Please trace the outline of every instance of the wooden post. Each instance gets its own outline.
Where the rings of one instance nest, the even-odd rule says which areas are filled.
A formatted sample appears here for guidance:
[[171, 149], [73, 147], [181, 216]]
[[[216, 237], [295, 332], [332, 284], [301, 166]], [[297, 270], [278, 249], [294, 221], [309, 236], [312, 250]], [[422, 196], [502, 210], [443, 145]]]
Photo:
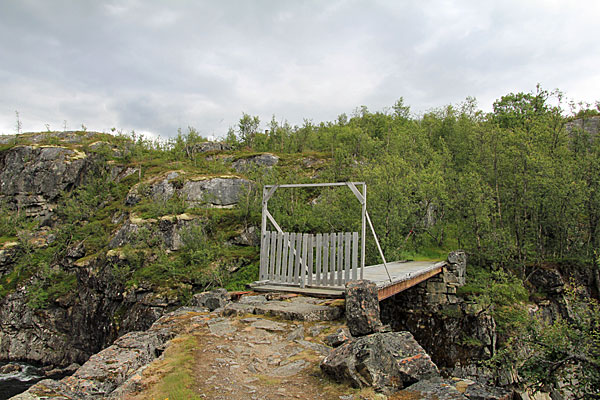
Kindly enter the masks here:
[[364, 201], [362, 207], [362, 229], [361, 236], [362, 234], [361, 243], [361, 258], [360, 279], [363, 280], [364, 278], [364, 272], [366, 252], [366, 217], [367, 197], [367, 193], [366, 184], [364, 183], [362, 184], [363, 190], [363, 197]]

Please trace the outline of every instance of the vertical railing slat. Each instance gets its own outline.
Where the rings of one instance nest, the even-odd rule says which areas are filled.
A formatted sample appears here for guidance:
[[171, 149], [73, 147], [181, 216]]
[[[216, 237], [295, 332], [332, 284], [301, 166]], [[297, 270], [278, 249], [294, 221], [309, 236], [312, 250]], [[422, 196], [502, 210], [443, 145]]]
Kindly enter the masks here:
[[349, 232], [345, 233], [345, 241], [344, 248], [345, 252], [344, 271], [344, 283], [350, 281], [351, 263], [351, 234], [352, 233]]
[[308, 266], [307, 260], [308, 256], [308, 236], [310, 236], [306, 233], [302, 235], [302, 257], [300, 265], [299, 276], [300, 281], [299, 282], [301, 288], [304, 288], [306, 283], [306, 278]]
[[336, 261], [336, 256], [337, 244], [336, 240], [337, 238], [337, 234], [335, 233], [331, 233], [330, 238], [330, 270], [329, 283], [331, 286], [335, 286]]
[[282, 261], [283, 243], [283, 233], [278, 231], [277, 236], [277, 240], [276, 259], [275, 272], [275, 276], [274, 280], [278, 282], [281, 282], [281, 274], [282, 270], [281, 265]]
[[289, 237], [289, 233], [285, 232], [283, 236], [283, 246], [282, 265], [281, 282], [283, 283], [287, 282], [288, 270], [288, 261]]
[[296, 238], [296, 246], [295, 248], [296, 252], [295, 256], [296, 256], [295, 262], [294, 273], [294, 278], [293, 283], [295, 284], [299, 284], [300, 273], [301, 263], [302, 238], [302, 233], [297, 233]]
[[305, 260], [307, 266], [306, 270], [308, 275], [307, 278], [307, 284], [312, 287], [313, 283], [314, 268], [313, 264], [314, 246], [314, 235], [310, 234], [308, 236], [307, 244], [308, 252], [307, 257]]
[[271, 238], [269, 264], [269, 279], [272, 280], [275, 278], [275, 268], [276, 252], [277, 246], [276, 239], [277, 241], [277, 236], [276, 232], [271, 232]]
[[340, 232], [339, 234], [338, 232], [338, 238], [337, 261], [337, 284], [339, 285], [343, 285], [343, 260], [344, 252], [343, 248], [344, 242], [343, 237], [344, 233]]
[[328, 264], [329, 258], [329, 235], [330, 234], [327, 233], [323, 234], [323, 248], [322, 261], [323, 265], [322, 276], [322, 284], [323, 286], [327, 286], [329, 285], [328, 274], [329, 268]]
[[289, 239], [289, 258], [288, 269], [287, 273], [288, 273], [286, 281], [288, 283], [293, 283], [294, 275], [294, 263], [295, 257], [294, 253], [295, 247], [296, 233], [291, 232]]
[[263, 238], [263, 243], [261, 247], [261, 253], [262, 257], [261, 258], [262, 262], [261, 263], [261, 267], [260, 280], [264, 280], [268, 279], [268, 259], [269, 251], [270, 237], [270, 233], [268, 230]]
[[353, 232], [352, 237], [353, 244], [352, 245], [352, 280], [357, 280], [358, 278], [358, 232]]
[[322, 266], [321, 265], [322, 243], [322, 233], [321, 235], [320, 233], [316, 235], [316, 244], [315, 249], [316, 253], [315, 272], [316, 284], [317, 286], [321, 285], [321, 270]]

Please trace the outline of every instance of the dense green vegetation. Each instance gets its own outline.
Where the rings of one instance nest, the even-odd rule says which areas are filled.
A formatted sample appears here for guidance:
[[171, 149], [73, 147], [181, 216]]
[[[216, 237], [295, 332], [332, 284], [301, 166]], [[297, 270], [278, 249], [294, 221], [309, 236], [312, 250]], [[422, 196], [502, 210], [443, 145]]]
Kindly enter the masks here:
[[[129, 288], [147, 285], [167, 290], [185, 300], [195, 291], [217, 286], [238, 289], [257, 278], [258, 248], [227, 243], [248, 226], [259, 226], [263, 184], [361, 180], [368, 184], [368, 209], [387, 260], [443, 258], [448, 251], [462, 247], [470, 256], [469, 283], [459, 292], [464, 298], [476, 300], [494, 315], [503, 341], [528, 340], [537, 350], [530, 358], [517, 360], [519, 354], [502, 352], [491, 362], [520, 364], [522, 375], [540, 384], [547, 383], [541, 372], [555, 367], [557, 374], [572, 365], [586, 365], [577, 371], [593, 371], [577, 377], [591, 387], [599, 382], [598, 306], [586, 300], [577, 300], [580, 319], [562, 320], [548, 327], [532, 325], [524, 304], [539, 294], [527, 292], [528, 271], [553, 264], [598, 268], [596, 255], [600, 248], [600, 136], [578, 128], [566, 129], [566, 124], [574, 118], [598, 116], [600, 107], [581, 106], [566, 112], [561, 93], [538, 89], [532, 93], [507, 94], [495, 102], [492, 113], [482, 113], [473, 99], [414, 116], [400, 98], [390, 109], [373, 112], [361, 106], [349, 117], [342, 113], [336, 121], [315, 123], [307, 119], [301, 127], [272, 119], [262, 131], [259, 118], [245, 114], [225, 138], [233, 150], [203, 153], [197, 148], [204, 140], [193, 127], [167, 141], [150, 141], [136, 134], [100, 134], [75, 144], [67, 144], [51, 135], [42, 144], [72, 146], [93, 155], [96, 167], [83, 185], [61, 196], [52, 233], [55, 239], [40, 247], [30, 243], [39, 221], [27, 218], [7, 204], [0, 204], [0, 244], [19, 241], [14, 270], [0, 278], [0, 298], [34, 275], [39, 278], [29, 292], [29, 306], [44, 309], [73, 289], [77, 283], [74, 274], [54, 268], [70, 246], [84, 242], [85, 258], [110, 263], [112, 273]], [[310, 232], [360, 230], [360, 206], [347, 187], [335, 188], [278, 190], [268, 205], [284, 230]], [[151, 180], [169, 171], [181, 171], [181, 185], [187, 176], [237, 175], [255, 182], [234, 209], [214, 209], [188, 204], [176, 195], [162, 202], [145, 197], [136, 205], [125, 205], [125, 196], [135, 184], [142, 192]], [[148, 221], [185, 212], [199, 221], [182, 233], [182, 249], [168, 252], [160, 238], [156, 223], [145, 223], [134, 239], [107, 256], [108, 242], [125, 218], [133, 216]], [[255, 168], [236, 173], [230, 163], [268, 151], [281, 157], [276, 167], [267, 170]], [[110, 165], [135, 168], [137, 172], [120, 181], [109, 179]], [[373, 239], [367, 243], [367, 264], [380, 262]], [[565, 347], [564, 341], [581, 344], [584, 355], [556, 350]], [[1, 147], [0, 152], [29, 139], [26, 134]]]

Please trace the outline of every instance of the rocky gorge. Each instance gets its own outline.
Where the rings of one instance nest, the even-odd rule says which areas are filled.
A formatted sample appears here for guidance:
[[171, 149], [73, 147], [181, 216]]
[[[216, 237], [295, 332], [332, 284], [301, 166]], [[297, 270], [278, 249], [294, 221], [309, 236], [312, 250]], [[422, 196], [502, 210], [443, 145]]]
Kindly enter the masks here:
[[[6, 218], [0, 244], [0, 361], [33, 363], [51, 375], [59, 369], [74, 374], [61, 380], [45, 380], [17, 398], [144, 398], [156, 383], [151, 376], [164, 376], [169, 353], [185, 345], [195, 358], [228, 374], [228, 384], [218, 383], [217, 374], [199, 367], [191, 374], [202, 383], [196, 389], [217, 398], [286, 398], [385, 398], [410, 389], [422, 398], [509, 398], [520, 383], [511, 371], [504, 376], [495, 375], [483, 362], [496, 355], [505, 337], [499, 332], [492, 308], [465, 295], [467, 257], [461, 252], [451, 252], [445, 272], [373, 307], [361, 324], [355, 320], [352, 302], [338, 303], [296, 297], [284, 298], [254, 294], [236, 295], [242, 284], [253, 278], [258, 252], [257, 226], [247, 218], [261, 175], [282, 174], [287, 160], [270, 153], [238, 154], [223, 144], [207, 143], [185, 149], [194, 156], [194, 166], [166, 159], [155, 165], [135, 158], [135, 148], [129, 141], [116, 141], [105, 134], [90, 132], [60, 132], [0, 138], [0, 198]], [[572, 278], [592, 296], [598, 298], [598, 272], [556, 268], [528, 269], [528, 282], [536, 300], [528, 306], [531, 315], [551, 322], [570, 313], [566, 292]], [[319, 176], [326, 161], [305, 156], [293, 163], [310, 178]], [[200, 273], [190, 267], [191, 261], [204, 266]], [[207, 291], [223, 285], [237, 290]]]

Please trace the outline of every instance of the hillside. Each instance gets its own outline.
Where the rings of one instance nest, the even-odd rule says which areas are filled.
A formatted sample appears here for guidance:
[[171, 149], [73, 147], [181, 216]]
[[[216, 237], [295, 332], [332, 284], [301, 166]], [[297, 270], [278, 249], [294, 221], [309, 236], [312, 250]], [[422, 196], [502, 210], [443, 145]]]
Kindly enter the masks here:
[[[263, 184], [315, 182], [364, 181], [368, 187], [367, 205], [387, 260], [439, 258], [460, 247], [469, 254], [469, 282], [453, 295], [460, 307], [443, 302], [424, 306], [419, 299], [432, 297], [423, 292], [406, 292], [405, 300], [424, 307], [407, 310], [391, 304], [385, 312], [395, 330], [409, 329], [440, 366], [456, 371], [460, 364], [475, 356], [478, 366], [461, 365], [465, 373], [512, 369], [521, 377], [504, 384], [531, 384], [534, 388], [567, 387], [570, 393], [590, 394], [598, 381], [597, 304], [600, 282], [596, 252], [600, 247], [600, 138], [585, 126], [581, 129], [548, 101], [548, 92], [536, 94], [510, 94], [496, 102], [493, 114], [485, 115], [469, 102], [413, 117], [401, 100], [387, 113], [359, 109], [351, 118], [341, 114], [338, 121], [294, 127], [272, 121], [267, 132], [259, 131], [255, 120], [245, 115], [223, 143], [208, 142], [191, 129], [166, 142], [152, 142], [133, 133], [49, 132], [0, 137], [0, 360], [28, 361], [51, 368], [80, 364], [127, 332], [146, 330], [161, 316], [191, 301], [193, 294], [218, 287], [239, 291], [258, 277], [260, 209]], [[283, 190], [272, 198], [270, 208], [284, 230], [317, 233], [355, 230], [360, 225], [359, 206], [351, 192], [335, 189]], [[465, 326], [478, 327], [482, 320], [495, 331], [458, 335]], [[375, 242], [367, 240], [367, 264], [379, 262]], [[514, 342], [545, 343], [530, 353], [520, 351]], [[573, 389], [564, 379], [576, 375], [580, 388]], [[434, 328], [448, 332], [443, 341], [431, 334]], [[453, 349], [451, 358], [444, 355], [441, 343]], [[549, 378], [543, 375], [548, 366], [557, 366]], [[489, 372], [498, 383], [506, 377]]]

